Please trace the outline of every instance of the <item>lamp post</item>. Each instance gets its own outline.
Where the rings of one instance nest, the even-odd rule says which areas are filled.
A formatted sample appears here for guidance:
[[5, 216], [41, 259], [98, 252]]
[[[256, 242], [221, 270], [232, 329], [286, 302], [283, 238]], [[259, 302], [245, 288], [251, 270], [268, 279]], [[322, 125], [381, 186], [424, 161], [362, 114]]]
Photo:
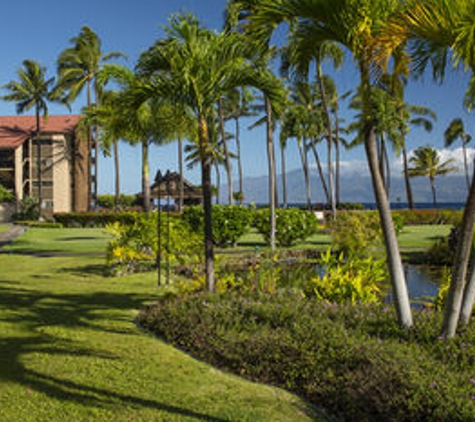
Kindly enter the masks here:
[[158, 170], [155, 179], [155, 183], [157, 187], [158, 206], [157, 211], [157, 255], [156, 259], [157, 263], [157, 285], [160, 286], [161, 284], [161, 191], [160, 193], [161, 187], [161, 183], [163, 179], [160, 170]]

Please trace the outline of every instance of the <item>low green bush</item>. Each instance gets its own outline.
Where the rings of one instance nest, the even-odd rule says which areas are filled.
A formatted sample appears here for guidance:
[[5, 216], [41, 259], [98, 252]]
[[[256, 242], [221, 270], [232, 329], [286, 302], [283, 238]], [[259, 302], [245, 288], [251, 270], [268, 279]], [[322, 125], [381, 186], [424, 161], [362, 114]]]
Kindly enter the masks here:
[[416, 209], [412, 210], [397, 210], [393, 211], [393, 216], [399, 216], [402, 218], [405, 225], [413, 225], [436, 224], [442, 224], [455, 225], [460, 223], [462, 218], [462, 211], [449, 209], [445, 210], [434, 209], [428, 210], [420, 210]]
[[[98, 195], [97, 200], [97, 205], [101, 208], [105, 208], [111, 210], [115, 208], [115, 195], [105, 194], [101, 194], [103, 195]], [[119, 197], [119, 208], [129, 208], [135, 206], [141, 205], [138, 200], [136, 195], [129, 195], [121, 194]]]
[[31, 221], [27, 220], [27, 221], [16, 220], [15, 223], [18, 225], [27, 226], [25, 227], [44, 228], [62, 228], [63, 226], [61, 223], [44, 221]]
[[171, 267], [196, 265], [200, 260], [202, 249], [202, 243], [198, 235], [191, 233], [178, 215], [170, 216], [169, 221], [163, 214], [160, 223], [160, 245], [158, 241], [158, 228], [157, 213], [146, 214], [142, 213], [137, 215], [132, 224], [116, 222], [106, 226], [106, 230], [111, 234], [112, 238], [108, 245], [106, 262], [112, 275], [122, 275], [157, 268], [157, 256], [160, 247], [160, 250], [162, 264], [166, 263]]
[[20, 203], [20, 207], [19, 211], [12, 216], [13, 220], [18, 221], [29, 221], [38, 220], [39, 216], [39, 203], [37, 198], [33, 196], [25, 196]]
[[370, 257], [362, 258], [357, 256], [351, 257], [345, 257], [343, 253], [333, 254], [330, 248], [319, 261], [321, 268], [320, 275], [312, 278], [310, 282], [305, 286], [304, 291], [307, 297], [312, 296], [324, 301], [331, 303], [356, 303], [360, 302], [369, 303], [381, 302], [387, 293], [386, 281], [388, 277], [387, 273], [385, 260], [376, 260]]
[[[318, 231], [318, 222], [317, 218], [313, 212], [302, 210], [294, 208], [288, 209], [276, 209], [276, 228], [275, 237], [277, 245], [283, 247], [287, 247], [295, 245], [298, 241], [302, 241]], [[270, 209], [260, 209], [253, 212], [253, 224], [257, 229], [259, 233], [263, 235], [265, 240], [269, 245], [270, 239]]]
[[13, 193], [0, 184], [0, 203], [3, 202], [11, 202], [13, 201], [15, 197]]
[[[251, 210], [243, 206], [236, 206], [214, 205], [212, 208], [212, 221], [213, 237], [215, 245], [219, 247], [227, 247], [234, 246], [239, 238], [246, 233], [250, 225], [251, 219]], [[183, 221], [187, 222], [193, 231], [202, 236], [204, 229], [204, 214], [202, 206], [191, 206], [185, 208], [182, 215]]]
[[129, 211], [125, 212], [121, 212], [117, 213], [113, 212], [82, 212], [60, 213], [55, 213], [54, 218], [56, 222], [61, 223], [64, 227], [75, 228], [106, 227], [106, 225], [115, 223], [117, 222], [123, 224], [133, 224], [140, 217], [141, 213], [139, 212], [134, 212]]
[[446, 341], [437, 336], [440, 319], [438, 314], [426, 310], [415, 315], [418, 331], [407, 332], [399, 328], [393, 311], [383, 305], [329, 305], [283, 290], [280, 294], [252, 295], [207, 295], [189, 296], [161, 302], [138, 315], [138, 323], [144, 328], [163, 337], [176, 346], [216, 366], [253, 380], [280, 386], [296, 393], [318, 406], [325, 406], [328, 412], [341, 421], [471, 421], [475, 412], [475, 389], [473, 371], [475, 359], [475, 328], [460, 340]]

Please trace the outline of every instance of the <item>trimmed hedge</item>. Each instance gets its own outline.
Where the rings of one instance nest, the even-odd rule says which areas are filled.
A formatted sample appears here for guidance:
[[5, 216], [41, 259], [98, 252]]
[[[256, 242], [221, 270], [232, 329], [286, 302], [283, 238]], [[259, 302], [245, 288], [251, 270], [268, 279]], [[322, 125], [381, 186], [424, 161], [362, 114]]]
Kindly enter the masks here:
[[460, 223], [462, 218], [462, 211], [456, 210], [440, 210], [436, 209], [430, 210], [393, 210], [393, 216], [399, 216], [403, 219], [404, 225], [444, 224], [451, 225], [456, 225]]
[[162, 301], [139, 315], [138, 323], [149, 331], [162, 336], [171, 343], [216, 366], [254, 380], [280, 386], [302, 396], [317, 406], [323, 406], [336, 417], [346, 421], [471, 421], [475, 413], [473, 365], [475, 360], [475, 330], [459, 341], [448, 342], [437, 338], [437, 329], [440, 323], [438, 315], [426, 311], [416, 315], [419, 332], [409, 333], [401, 330], [397, 325], [393, 311], [382, 305], [362, 306], [326, 305], [313, 300], [304, 299], [299, 295], [283, 291], [279, 294], [238, 296], [232, 294], [191, 296]]
[[[239, 238], [246, 233], [251, 222], [251, 210], [243, 206], [238, 206], [214, 205], [212, 208], [212, 226], [214, 243], [219, 247], [227, 247], [234, 246]], [[202, 206], [189, 206], [184, 209], [182, 216], [183, 221], [187, 222], [191, 229], [196, 233], [202, 235], [204, 230], [204, 212]]]
[[[288, 209], [276, 209], [276, 228], [275, 237], [277, 245], [285, 247], [294, 246], [298, 241], [302, 241], [318, 231], [318, 220], [313, 212], [301, 210], [297, 208], [290, 208]], [[254, 211], [253, 224], [264, 238], [268, 245], [270, 242], [270, 209], [261, 209]]]
[[133, 224], [139, 217], [143, 213], [137, 212], [122, 212], [118, 213], [110, 212], [83, 212], [79, 213], [55, 213], [54, 218], [56, 222], [60, 223], [65, 227], [81, 227], [85, 228], [90, 227], [104, 227], [109, 224], [117, 223], [128, 224]]

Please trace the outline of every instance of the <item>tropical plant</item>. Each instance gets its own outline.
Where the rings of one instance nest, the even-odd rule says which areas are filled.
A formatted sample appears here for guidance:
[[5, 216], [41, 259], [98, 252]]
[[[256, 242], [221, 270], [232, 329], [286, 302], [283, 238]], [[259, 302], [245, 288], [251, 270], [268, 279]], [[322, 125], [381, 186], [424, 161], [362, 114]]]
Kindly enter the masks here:
[[[60, 94], [65, 102], [69, 104], [75, 100], [84, 89], [86, 89], [87, 101], [87, 107], [91, 107], [93, 103], [100, 104], [101, 98], [102, 88], [97, 78], [97, 75], [103, 62], [120, 57], [125, 57], [124, 53], [114, 52], [106, 54], [102, 51], [101, 41], [98, 35], [88, 26], [83, 26], [79, 34], [70, 40], [72, 45], [61, 52], [57, 60], [57, 69], [58, 73], [57, 90]], [[89, 157], [88, 164], [88, 207], [96, 201], [97, 193], [98, 163], [98, 154], [99, 148], [98, 143], [92, 139], [92, 131], [89, 131], [87, 136]], [[95, 154], [95, 161], [92, 156], [93, 146]], [[92, 176], [92, 170], [94, 173], [94, 179]]]
[[410, 328], [413, 324], [407, 289], [400, 254], [388, 199], [379, 169], [379, 163], [375, 139], [375, 130], [374, 121], [370, 117], [371, 87], [374, 82], [371, 71], [377, 46], [375, 42], [379, 34], [383, 33], [388, 20], [401, 4], [395, 0], [373, 1], [324, 0], [282, 0], [277, 2], [272, 0], [257, 1], [252, 11], [250, 29], [255, 36], [267, 43], [278, 24], [286, 21], [295, 22], [297, 34], [303, 34], [316, 45], [325, 40], [334, 41], [346, 47], [353, 55], [360, 73], [364, 115], [364, 142], [377, 205], [380, 215], [387, 253], [389, 272], [395, 298], [395, 304], [400, 324]]
[[451, 159], [441, 162], [440, 155], [437, 150], [429, 146], [418, 147], [414, 152], [414, 156], [410, 157], [409, 161], [412, 166], [409, 170], [409, 176], [413, 177], [418, 176], [426, 176], [429, 180], [431, 188], [434, 207], [437, 205], [435, 183], [435, 177], [437, 176], [444, 175], [457, 170], [457, 168], [450, 165], [455, 161]]
[[250, 59], [255, 56], [255, 48], [250, 44], [245, 42], [242, 35], [234, 33], [214, 33], [202, 27], [195, 17], [188, 15], [175, 15], [170, 20], [170, 25], [165, 30], [167, 36], [165, 40], [160, 40], [141, 56], [138, 67], [140, 72], [150, 78], [148, 85], [142, 89], [145, 97], [166, 100], [178, 108], [186, 108], [194, 117], [199, 128], [198, 143], [201, 166], [204, 212], [205, 250], [205, 265], [206, 283], [210, 292], [215, 289], [211, 197], [211, 160], [214, 144], [211, 139], [216, 113], [215, 106], [218, 100], [231, 89], [241, 86], [255, 86], [271, 95], [276, 82], [268, 72], [258, 71], [251, 63]]
[[[43, 201], [42, 185], [43, 185], [42, 177], [43, 173], [41, 154], [41, 142], [40, 138], [41, 128], [41, 114], [46, 120], [48, 116], [48, 101], [55, 100], [54, 91], [54, 78], [46, 78], [46, 68], [42, 66], [34, 60], [27, 59], [23, 61], [23, 67], [17, 70], [18, 81], [11, 81], [2, 87], [9, 93], [1, 97], [3, 100], [16, 103], [16, 110], [19, 115], [33, 108], [35, 109], [36, 126], [36, 130], [34, 134], [34, 138], [36, 142], [37, 153], [36, 162], [36, 175], [38, 187], [37, 194], [39, 206], [39, 212], [38, 217], [41, 218], [41, 213]], [[29, 194], [32, 195], [32, 184], [30, 181], [30, 189]]]
[[463, 120], [458, 118], [452, 120], [447, 128], [444, 133], [445, 143], [445, 147], [450, 147], [456, 140], [460, 138], [462, 144], [464, 163], [464, 167], [467, 186], [468, 190], [470, 187], [470, 178], [468, 168], [467, 148], [467, 144], [471, 141], [471, 135], [465, 131]]

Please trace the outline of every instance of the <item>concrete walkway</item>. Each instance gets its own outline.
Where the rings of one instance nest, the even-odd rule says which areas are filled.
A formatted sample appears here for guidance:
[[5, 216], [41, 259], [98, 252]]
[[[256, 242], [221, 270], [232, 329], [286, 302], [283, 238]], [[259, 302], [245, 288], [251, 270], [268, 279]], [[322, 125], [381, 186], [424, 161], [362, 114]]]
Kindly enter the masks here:
[[4, 246], [10, 243], [22, 234], [23, 234], [25, 230], [25, 226], [14, 225], [10, 225], [7, 230], [4, 231], [0, 233], [0, 249]]

